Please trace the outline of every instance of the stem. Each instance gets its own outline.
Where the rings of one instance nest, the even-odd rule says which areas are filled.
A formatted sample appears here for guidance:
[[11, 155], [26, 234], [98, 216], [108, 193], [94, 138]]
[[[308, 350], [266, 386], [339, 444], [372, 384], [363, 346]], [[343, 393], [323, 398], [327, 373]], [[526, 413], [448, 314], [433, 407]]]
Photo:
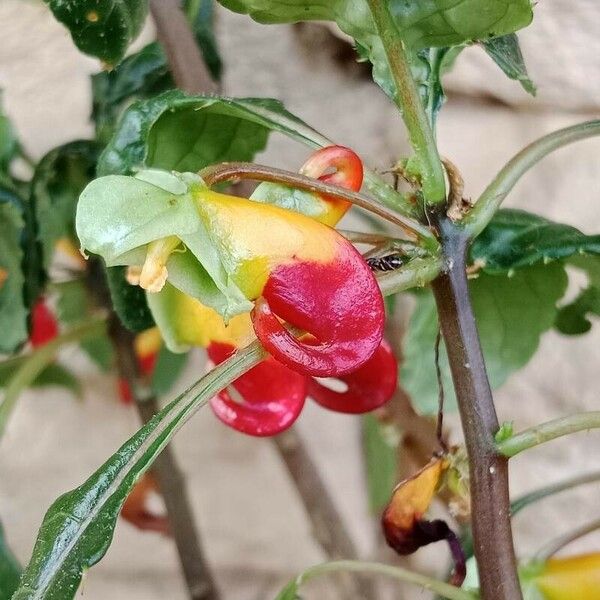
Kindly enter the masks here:
[[[193, 600], [218, 600], [220, 596], [213, 577], [205, 559], [195, 518], [190, 504], [185, 481], [170, 445], [166, 445], [156, 460], [153, 467], [166, 507], [173, 536], [179, 556], [181, 566], [189, 592], [189, 597]], [[110, 320], [109, 333], [115, 349], [120, 376], [127, 382], [134, 396], [135, 402], [143, 424], [147, 424], [160, 409], [157, 400], [141, 377], [134, 347], [134, 335], [123, 327], [115, 316]]]
[[384, 48], [392, 77], [396, 88], [394, 99], [400, 110], [408, 130], [410, 142], [419, 161], [422, 177], [423, 193], [427, 202], [434, 204], [443, 202], [445, 198], [445, 186], [444, 173], [430, 123], [411, 72], [407, 51], [392, 17], [387, 8], [385, 0], [368, 0], [376, 28]]
[[535, 141], [523, 149], [506, 164], [484, 191], [473, 208], [462, 222], [473, 238], [480, 234], [490, 221], [504, 199], [513, 188], [522, 176], [538, 162], [553, 151], [574, 142], [594, 136], [600, 135], [600, 120], [593, 120], [562, 129], [549, 134]]
[[560, 492], [569, 490], [578, 486], [599, 481], [600, 479], [600, 471], [577, 476], [558, 483], [543, 487], [518, 498], [511, 503], [511, 514], [513, 517], [519, 512], [531, 504]]
[[364, 169], [364, 173], [363, 186], [384, 205], [402, 215], [414, 218], [418, 218], [420, 214], [419, 207], [415, 201], [413, 194], [402, 193], [392, 188], [388, 183], [372, 170], [368, 169]]
[[0, 437], [4, 431], [8, 420], [14, 408], [21, 392], [34, 381], [39, 374], [51, 363], [55, 360], [56, 354], [62, 346], [79, 341], [87, 337], [101, 334], [105, 328], [105, 318], [95, 319], [75, 327], [55, 338], [32, 352], [12, 376], [6, 388], [3, 401], [0, 405]]
[[208, 187], [224, 181], [235, 179], [248, 179], [278, 183], [315, 193], [329, 195], [344, 200], [371, 212], [400, 227], [411, 236], [420, 239], [424, 246], [433, 250], [439, 247], [436, 237], [431, 230], [414, 219], [398, 214], [375, 201], [361, 194], [296, 173], [252, 163], [236, 162], [230, 162], [209, 166], [199, 172], [200, 176]]
[[483, 599], [489, 600], [517, 600], [522, 598], [516, 567], [510, 520], [507, 459], [497, 453], [493, 436], [498, 429], [498, 422], [480, 344], [469, 295], [466, 273], [466, 259], [468, 237], [443, 216], [439, 221], [448, 270], [437, 278], [432, 285], [438, 309], [441, 330], [445, 341], [460, 413], [469, 458], [473, 533], [475, 550]]
[[[307, 582], [320, 576], [341, 571], [362, 572], [386, 576], [421, 587], [449, 600], [475, 600], [475, 596], [469, 592], [433, 578], [399, 567], [379, 563], [358, 561], [346, 561], [330, 562], [315, 566], [301, 573], [292, 583], [297, 588]], [[280, 598], [288, 596], [280, 596]]]
[[534, 558], [535, 562], [545, 562], [569, 544], [587, 535], [600, 529], [600, 519], [597, 519], [574, 530], [572, 530], [556, 538], [548, 543], [537, 552]]
[[150, 10], [156, 25], [158, 38], [166, 53], [170, 69], [177, 87], [186, 92], [194, 94], [216, 93], [219, 88], [210, 75], [192, 32], [187, 21], [179, 0], [150, 0]]
[[591, 429], [600, 428], [600, 411], [593, 411], [565, 416], [527, 429], [503, 441], [496, 444], [497, 451], [506, 457], [510, 458], [523, 451], [563, 436], [582, 431], [586, 431]]
[[[359, 558], [357, 549], [345, 526], [344, 521], [338, 511], [318, 470], [298, 433], [293, 428], [273, 438], [274, 443], [299, 494], [311, 523], [314, 537], [329, 558], [334, 559], [340, 558], [355, 559]], [[370, 583], [362, 578], [344, 578], [342, 582], [344, 596], [348, 598], [372, 598], [374, 593]]]
[[377, 273], [376, 278], [383, 295], [385, 296], [394, 294], [407, 289], [415, 287], [422, 287], [437, 277], [442, 267], [442, 259], [435, 257], [429, 257], [425, 258], [416, 258], [412, 260], [405, 266], [394, 271], [383, 273]]

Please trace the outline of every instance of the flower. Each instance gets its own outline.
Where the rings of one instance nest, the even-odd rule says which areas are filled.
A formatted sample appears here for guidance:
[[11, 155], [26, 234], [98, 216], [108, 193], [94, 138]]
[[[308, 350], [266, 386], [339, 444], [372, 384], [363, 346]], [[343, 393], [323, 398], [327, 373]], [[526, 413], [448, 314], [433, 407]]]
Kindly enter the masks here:
[[[150, 309], [169, 350], [182, 352], [191, 346], [205, 346], [214, 362], [218, 362], [257, 337], [271, 356], [218, 395], [211, 404], [218, 417], [233, 428], [255, 435], [272, 435], [290, 426], [301, 411], [308, 389], [318, 402], [331, 409], [355, 413], [371, 410], [389, 399], [396, 386], [397, 366], [389, 347], [382, 343], [384, 312], [382, 296], [371, 270], [354, 247], [331, 227], [350, 206], [347, 202], [295, 190], [276, 184], [261, 184], [249, 200], [210, 191], [198, 176], [152, 170], [139, 172], [135, 177], [107, 176], [90, 183], [81, 196], [77, 213], [77, 229], [83, 249], [102, 255], [108, 265], [129, 265], [129, 281], [145, 288]], [[313, 154], [301, 169], [304, 174], [357, 190], [362, 184], [362, 163], [350, 149], [330, 146]], [[312, 377], [338, 377], [348, 385], [344, 393], [333, 392], [316, 381]], [[288, 325], [304, 333], [296, 337]]]
[[36, 302], [32, 309], [31, 318], [31, 330], [29, 340], [33, 348], [36, 348], [44, 345], [53, 339], [58, 335], [58, 324], [55, 317], [48, 307], [43, 298]]

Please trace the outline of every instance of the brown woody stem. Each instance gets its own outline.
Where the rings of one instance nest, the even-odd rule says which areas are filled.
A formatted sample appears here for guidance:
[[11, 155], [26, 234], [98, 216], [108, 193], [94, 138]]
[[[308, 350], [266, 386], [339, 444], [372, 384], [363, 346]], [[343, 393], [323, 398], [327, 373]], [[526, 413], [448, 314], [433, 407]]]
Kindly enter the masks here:
[[[187, 584], [190, 600], [218, 600], [220, 596], [210, 570], [205, 559], [184, 479], [171, 447], [167, 445], [155, 461], [153, 468], [165, 503], [174, 540], [176, 544], [181, 566]], [[123, 327], [116, 316], [109, 321], [109, 332], [116, 354], [119, 373], [129, 386], [134, 397], [135, 403], [143, 423], [148, 423], [159, 409], [157, 398], [151, 392], [147, 383], [140, 375], [134, 347], [134, 335]]]
[[475, 555], [477, 560], [482, 596], [486, 600], [520, 600], [522, 596], [518, 578], [511, 530], [507, 459], [499, 454], [495, 445], [494, 436], [498, 429], [498, 422], [469, 295], [466, 272], [466, 256], [469, 240], [468, 236], [445, 217], [440, 217], [438, 221], [446, 263], [446, 270], [432, 284], [437, 305], [441, 329], [445, 341], [460, 413], [470, 466], [472, 520]]
[[151, 13], [156, 25], [158, 38], [166, 54], [171, 72], [178, 88], [188, 93], [197, 94], [217, 93], [219, 86], [211, 77], [183, 11], [179, 0], [150, 0], [149, 4]]

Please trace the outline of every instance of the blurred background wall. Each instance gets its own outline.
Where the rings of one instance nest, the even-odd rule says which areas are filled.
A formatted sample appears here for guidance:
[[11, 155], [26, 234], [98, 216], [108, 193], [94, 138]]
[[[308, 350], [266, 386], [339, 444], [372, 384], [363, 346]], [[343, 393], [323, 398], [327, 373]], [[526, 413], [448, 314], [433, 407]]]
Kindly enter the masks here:
[[[521, 35], [524, 55], [539, 92], [534, 101], [516, 83], [507, 80], [478, 47], [466, 50], [446, 82], [449, 99], [439, 121], [440, 149], [463, 170], [467, 195], [475, 197], [505, 161], [529, 141], [556, 128], [600, 115], [600, 7], [595, 0], [546, 0], [537, 4], [534, 24]], [[271, 599], [282, 582], [301, 569], [324, 558], [310, 535], [310, 526], [285, 471], [269, 441], [246, 438], [223, 427], [206, 409], [184, 428], [174, 443], [186, 473], [208, 553], [227, 600]], [[217, 35], [226, 68], [224, 86], [229, 95], [274, 97], [332, 139], [356, 149], [370, 165], [385, 169], [407, 148], [402, 123], [384, 94], [364, 76], [364, 71], [345, 58], [346, 52], [323, 30], [285, 26], [261, 26], [244, 17], [218, 9]], [[115, 383], [70, 350], [65, 358], [76, 363], [87, 384], [84, 402], [77, 403], [60, 391], [24, 395], [0, 448], [0, 513], [11, 544], [22, 561], [27, 561], [44, 511], [58, 494], [77, 485], [139, 427], [136, 413], [116, 403]], [[4, 104], [30, 154], [37, 158], [59, 143], [91, 135], [89, 75], [99, 69], [98, 62], [78, 54], [65, 30], [55, 22], [41, 1], [3, 0], [0, 4], [0, 87], [4, 89]], [[600, 329], [596, 324], [590, 335], [569, 339], [550, 332], [544, 336], [538, 355], [496, 394], [501, 420], [513, 419], [518, 429], [566, 412], [600, 407], [598, 372]], [[553, 154], [524, 178], [506, 202], [577, 226], [588, 233], [599, 232], [600, 141], [588, 141]], [[308, 406], [298, 425], [365, 557], [374, 550], [375, 526], [367, 510], [358, 420]], [[83, 592], [85, 598], [183, 599], [185, 595], [171, 541], [120, 523], [108, 556], [84, 579]], [[600, 452], [600, 435], [594, 433], [556, 442], [512, 461], [512, 490], [516, 495], [575, 473], [597, 469]], [[553, 535], [598, 516], [598, 486], [591, 486], [554, 498], [515, 519], [518, 552], [525, 557]], [[303, 162], [307, 149], [274, 135], [261, 162], [294, 169]], [[179, 382], [181, 389], [203, 371], [203, 358], [198, 354]], [[427, 569], [438, 548], [421, 551], [418, 564]], [[600, 536], [589, 536], [572, 549], [600, 547]], [[335, 598], [328, 585], [308, 598]], [[137, 46], [154, 35], [149, 24]]]

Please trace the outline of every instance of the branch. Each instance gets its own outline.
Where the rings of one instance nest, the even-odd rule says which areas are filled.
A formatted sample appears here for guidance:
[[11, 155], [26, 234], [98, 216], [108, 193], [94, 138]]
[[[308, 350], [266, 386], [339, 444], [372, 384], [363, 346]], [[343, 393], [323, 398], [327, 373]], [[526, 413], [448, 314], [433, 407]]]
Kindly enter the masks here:
[[252, 163], [236, 162], [230, 162], [209, 166], [199, 172], [207, 187], [211, 187], [218, 183], [235, 179], [248, 179], [278, 183], [315, 193], [330, 195], [358, 206], [398, 226], [411, 236], [421, 240], [424, 246], [435, 251], [439, 246], [436, 237], [430, 229], [412, 218], [404, 216], [361, 194], [296, 173]]
[[600, 411], [588, 412], [570, 415], [545, 423], [532, 427], [512, 436], [505, 440], [496, 444], [497, 451], [506, 457], [510, 458], [523, 451], [563, 436], [582, 431], [586, 431], [591, 429], [600, 428]]
[[[191, 600], [218, 600], [220, 596], [210, 570], [206, 562], [201, 545], [199, 533], [195, 525], [196, 521], [189, 500], [184, 478], [169, 444], [156, 459], [153, 467], [166, 507], [171, 528]], [[122, 326], [114, 315], [109, 324], [109, 334], [116, 352], [119, 374], [128, 384], [131, 390], [143, 424], [147, 424], [159, 410], [158, 400], [150, 391], [147, 384], [140, 375], [134, 347], [134, 335]]]
[[446, 218], [440, 218], [439, 222], [448, 270], [437, 278], [432, 285], [438, 309], [440, 324], [445, 341], [460, 413], [469, 460], [474, 544], [483, 598], [487, 600], [519, 600], [522, 596], [517, 574], [510, 519], [507, 459], [497, 453], [494, 436], [499, 426], [471, 305], [466, 274], [466, 257], [468, 238]]
[[406, 49], [391, 15], [384, 0], [367, 0], [378, 33], [384, 48], [392, 77], [396, 88], [394, 99], [400, 110], [408, 130], [410, 142], [418, 159], [422, 177], [423, 194], [427, 202], [434, 204], [443, 202], [445, 198], [445, 186], [444, 173], [431, 127], [412, 74]]
[[476, 237], [488, 224], [504, 199], [524, 174], [543, 158], [555, 150], [577, 141], [600, 135], [600, 120], [595, 120], [582, 123], [553, 132], [535, 141], [523, 149], [508, 162], [483, 192], [468, 215], [464, 218], [463, 224], [472, 237]]
[[600, 519], [595, 520], [558, 537], [551, 541], [536, 553], [534, 561], [538, 562], [545, 562], [569, 544], [587, 535], [600, 529]]
[[597, 471], [576, 476], [563, 481], [540, 488], [526, 494], [511, 502], [511, 516], [515, 516], [519, 512], [531, 504], [558, 493], [572, 489], [578, 486], [600, 481], [600, 471]]
[[[303, 572], [286, 588], [294, 591], [303, 584], [322, 575], [341, 571], [362, 572], [391, 577], [400, 581], [416, 585], [432, 592], [448, 600], [476, 600], [476, 596], [469, 592], [446, 583], [418, 573], [399, 567], [378, 563], [360, 561], [336, 561], [315, 566]], [[298, 596], [287, 596], [282, 593], [277, 598], [290, 598]]]
[[150, 0], [150, 10], [156, 25], [158, 38], [165, 51], [171, 72], [177, 87], [188, 93], [195, 94], [217, 93], [219, 87], [213, 80], [207, 68], [184, 13], [179, 0]]
[[[311, 524], [314, 537], [324, 551], [327, 557], [333, 559], [359, 559], [358, 551], [332, 498], [301, 438], [293, 428], [273, 438], [274, 443], [299, 494]], [[358, 577], [342, 579], [342, 592], [346, 598], [372, 598], [374, 593], [370, 582]]]

